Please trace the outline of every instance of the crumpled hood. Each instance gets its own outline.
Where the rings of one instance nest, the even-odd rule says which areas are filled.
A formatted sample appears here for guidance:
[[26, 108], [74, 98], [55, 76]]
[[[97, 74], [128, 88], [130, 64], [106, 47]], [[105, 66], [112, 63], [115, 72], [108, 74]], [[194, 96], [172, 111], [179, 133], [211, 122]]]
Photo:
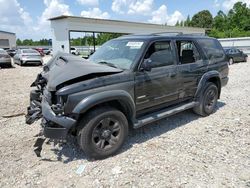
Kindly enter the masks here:
[[82, 79], [78, 81], [83, 81], [83, 79], [88, 79], [87, 76], [90, 75], [96, 74], [96, 78], [98, 75], [102, 75], [116, 73], [122, 72], [122, 70], [104, 65], [93, 63], [90, 62], [83, 59], [81, 60], [75, 60], [66, 62], [61, 59], [55, 63], [55, 64], [44, 76], [47, 80], [47, 86], [50, 91], [55, 91], [57, 86], [64, 83], [68, 83], [71, 81], [76, 81], [77, 83], [77, 78], [81, 78]]

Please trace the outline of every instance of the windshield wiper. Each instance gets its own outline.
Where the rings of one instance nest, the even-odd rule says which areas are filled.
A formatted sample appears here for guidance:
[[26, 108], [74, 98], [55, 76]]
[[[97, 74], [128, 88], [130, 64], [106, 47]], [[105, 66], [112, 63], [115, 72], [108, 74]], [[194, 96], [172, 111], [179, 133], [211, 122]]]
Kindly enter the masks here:
[[99, 64], [103, 64], [107, 65], [111, 67], [118, 68], [118, 67], [111, 63], [105, 61], [101, 61], [97, 63]]

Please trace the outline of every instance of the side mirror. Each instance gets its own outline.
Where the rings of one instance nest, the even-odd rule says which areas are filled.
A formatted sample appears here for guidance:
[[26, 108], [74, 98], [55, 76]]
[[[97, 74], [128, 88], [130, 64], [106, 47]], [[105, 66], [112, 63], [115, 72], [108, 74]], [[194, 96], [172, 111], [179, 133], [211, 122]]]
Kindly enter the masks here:
[[150, 59], [144, 59], [144, 60], [141, 66], [140, 70], [142, 71], [146, 71], [150, 72], [152, 68], [151, 66], [152, 62], [152, 60]]

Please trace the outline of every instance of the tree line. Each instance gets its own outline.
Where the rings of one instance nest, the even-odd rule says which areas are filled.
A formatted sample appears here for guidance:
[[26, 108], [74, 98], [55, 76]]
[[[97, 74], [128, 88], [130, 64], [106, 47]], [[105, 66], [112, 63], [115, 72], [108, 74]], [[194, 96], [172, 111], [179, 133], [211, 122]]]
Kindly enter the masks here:
[[[247, 7], [246, 3], [238, 2], [234, 4], [233, 8], [226, 13], [220, 10], [214, 18], [209, 10], [203, 10], [199, 12], [192, 17], [191, 19], [189, 15], [185, 21], [178, 21], [175, 26], [184, 27], [193, 27], [206, 28], [208, 36], [219, 38], [244, 37], [250, 36], [250, 8]], [[42, 39], [38, 41], [34, 41], [31, 39], [27, 39], [23, 40], [17, 39], [16, 43], [19, 46], [46, 46], [50, 45], [50, 40], [46, 39]], [[94, 45], [94, 40], [93, 36], [89, 35], [89, 36], [75, 38], [70, 40], [71, 46], [85, 46]], [[96, 35], [95, 36], [95, 45], [101, 45], [105, 42], [111, 39], [116, 38], [123, 34], [111, 33], [101, 33]]]
[[190, 20], [190, 16], [189, 15], [185, 21], [177, 22], [176, 25], [177, 26], [195, 27], [206, 28], [207, 30], [207, 34], [212, 37], [219, 38], [243, 37], [245, 37], [250, 36], [250, 8], [247, 7], [246, 3], [238, 2], [234, 4], [233, 8], [226, 13], [220, 10], [214, 18], [211, 13], [207, 10], [205, 10], [201, 11], [196, 14]]
[[[93, 46], [94, 44], [94, 40], [93, 35], [89, 35], [87, 36], [75, 38], [70, 39], [70, 45], [73, 46]], [[19, 46], [47, 46], [51, 45], [50, 42], [50, 40], [46, 39], [42, 39], [38, 41], [34, 41], [31, 39], [27, 39], [23, 40], [17, 39], [16, 43], [18, 47]], [[95, 45], [101, 45], [105, 42], [114, 38], [124, 35], [125, 34], [111, 33], [99, 33], [95, 35]]]

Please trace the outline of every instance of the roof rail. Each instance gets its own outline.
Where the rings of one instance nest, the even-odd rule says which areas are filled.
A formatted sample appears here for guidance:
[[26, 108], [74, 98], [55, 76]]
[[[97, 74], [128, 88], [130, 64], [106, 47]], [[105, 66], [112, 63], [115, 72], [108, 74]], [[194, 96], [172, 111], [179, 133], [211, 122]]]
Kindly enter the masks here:
[[206, 34], [204, 33], [188, 33], [184, 34], [183, 32], [160, 32], [158, 33], [151, 33], [151, 35], [155, 35], [170, 36], [206, 36]]
[[183, 32], [159, 32], [155, 33], [151, 33], [151, 35], [157, 35], [170, 36], [174, 36], [183, 35]]
[[183, 34], [181, 35], [188, 36], [206, 36], [206, 34], [204, 33], [186, 33], [188, 34]]

